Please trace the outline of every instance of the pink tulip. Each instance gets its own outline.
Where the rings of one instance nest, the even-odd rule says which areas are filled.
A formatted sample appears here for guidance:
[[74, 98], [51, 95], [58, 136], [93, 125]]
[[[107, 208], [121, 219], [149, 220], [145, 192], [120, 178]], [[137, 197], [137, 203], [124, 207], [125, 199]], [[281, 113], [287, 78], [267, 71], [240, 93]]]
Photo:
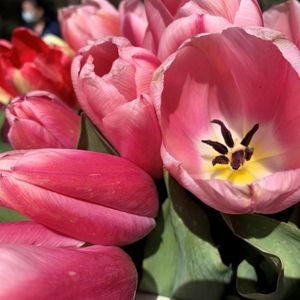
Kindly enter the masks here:
[[195, 37], [188, 41], [173, 55], [167, 60], [157, 72], [153, 86], [153, 97], [155, 101], [163, 135], [162, 155], [165, 167], [179, 183], [208, 205], [223, 212], [234, 214], [258, 212], [263, 213], [275, 213], [295, 204], [300, 200], [300, 162], [298, 150], [300, 141], [299, 120], [300, 103], [298, 97], [300, 90], [300, 78], [294, 69], [272, 42], [263, 40], [248, 34], [241, 28], [226, 29], [222, 34], [212, 34]]
[[107, 35], [120, 35], [120, 17], [118, 11], [110, 4], [107, 1], [102, 0], [98, 1], [85, 1], [86, 4], [69, 6], [59, 10], [59, 20], [61, 25], [63, 37], [70, 46], [76, 51], [87, 44], [88, 40], [92, 40], [100, 38]]
[[249, 26], [258, 26], [263, 24], [262, 18], [262, 14], [257, 0], [234, 0], [230, 1], [218, 0], [213, 1], [207, 0], [190, 0], [185, 3], [179, 8], [177, 12], [177, 16], [187, 16], [195, 13], [221, 17], [227, 20], [232, 24], [236, 26], [242, 27]]
[[29, 245], [16, 245], [4, 244], [0, 246], [0, 278], [1, 282], [0, 295], [0, 300], [29, 300], [33, 299], [50, 300], [54, 299], [61, 300], [75, 300], [90, 299], [105, 300], [109, 299], [120, 300], [130, 300], [134, 299], [137, 277], [135, 268], [131, 260], [122, 250], [115, 247], [94, 246], [78, 249], [48, 248], [44, 247], [37, 247]]
[[289, 0], [287, 2], [272, 6], [272, 7], [263, 13], [263, 17], [265, 26], [281, 32], [285, 34], [288, 38], [300, 47], [300, 5], [298, 1], [294, 0]]
[[253, 26], [263, 26], [261, 10], [256, 0], [237, 0], [226, 2], [222, 0], [211, 1], [205, 0], [194, 0], [177, 2], [173, 7], [168, 0], [163, 2], [158, 0], [145, 0], [145, 4], [149, 26], [145, 35], [144, 46], [156, 54], [161, 61], [165, 60], [169, 55], [176, 51], [179, 46], [188, 38], [200, 33], [208, 33], [221, 32], [225, 29], [234, 26], [242, 27]]
[[6, 117], [10, 126], [8, 137], [11, 145], [16, 149], [58, 148], [75, 148], [79, 134], [80, 124], [80, 119], [78, 115], [56, 97], [48, 92], [36, 91], [14, 99], [6, 108]]
[[125, 0], [120, 2], [119, 11], [120, 11], [121, 29], [121, 34], [129, 40], [133, 46], [142, 46], [145, 37], [146, 29], [148, 25], [145, 10], [144, 4], [139, 0]]
[[122, 156], [134, 162], [155, 177], [161, 176], [162, 168], [160, 154], [161, 135], [153, 105], [148, 96], [150, 83], [154, 71], [159, 64], [155, 56], [144, 49], [131, 46], [125, 38], [108, 37], [83, 48], [75, 58], [72, 65], [72, 75], [75, 91], [82, 108], [97, 127]]
[[29, 30], [24, 28], [16, 28], [13, 32], [10, 46], [0, 45], [0, 87], [13, 97], [20, 95], [33, 90], [45, 90], [54, 94], [71, 106], [76, 105], [76, 98], [71, 84], [70, 71], [71, 58], [64, 54], [60, 48], [56, 47], [51, 47], [44, 43], [42, 39]]
[[108, 299], [108, 295], [114, 299], [133, 299], [135, 293], [137, 278], [136, 270], [131, 260], [122, 250], [115, 247], [93, 246], [78, 249], [83, 243], [60, 235], [38, 224], [31, 222], [14, 222], [10, 223], [0, 223], [0, 282], [0, 300], [39, 299], [43, 300], [52, 299], [70, 300], [77, 299]]
[[0, 159], [0, 169], [2, 175], [0, 181], [0, 199], [4, 204], [37, 222], [65, 235], [84, 241], [96, 244], [111, 245], [123, 245], [131, 243], [143, 237], [151, 231], [155, 224], [153, 217], [157, 214], [158, 206], [156, 188], [150, 176], [131, 162], [119, 157], [88, 151], [65, 149], [41, 149], [28, 151], [14, 151], [1, 154]]
[[[83, 242], [64, 236], [52, 231], [41, 225], [30, 221], [21, 221], [17, 222], [0, 222], [0, 244], [22, 244], [38, 246], [43, 247], [54, 247], [75, 248], [83, 246], [84, 242]], [[0, 295], [1, 293], [1, 286], [0, 288]]]

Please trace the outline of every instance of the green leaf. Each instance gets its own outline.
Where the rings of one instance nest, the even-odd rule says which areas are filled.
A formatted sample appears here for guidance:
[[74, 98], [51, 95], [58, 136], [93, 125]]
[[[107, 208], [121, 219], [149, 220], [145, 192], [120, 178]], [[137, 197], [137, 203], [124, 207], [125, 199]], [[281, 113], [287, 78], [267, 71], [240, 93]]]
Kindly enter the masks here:
[[117, 151], [112, 147], [109, 143], [101, 134], [88, 118], [86, 116], [83, 112], [81, 115], [81, 129], [77, 145], [77, 149], [87, 150], [105, 153], [116, 155], [118, 155]]
[[28, 220], [28, 218], [20, 214], [13, 210], [2, 207], [0, 207], [0, 222], [18, 221], [24, 220]]
[[[264, 278], [260, 283], [261, 278], [257, 278], [257, 288], [254, 287], [253, 277], [248, 279], [252, 282], [252, 289], [248, 287], [242, 286], [246, 272], [250, 277], [251, 273], [250, 266], [244, 260], [239, 266], [237, 274], [238, 278], [237, 283], [237, 288], [241, 295], [249, 299], [269, 299], [273, 300], [286, 299], [299, 299], [300, 295], [300, 230], [294, 225], [281, 222], [266, 216], [258, 215], [242, 215], [238, 216], [224, 215], [225, 220], [235, 235], [241, 238], [255, 249], [265, 258], [263, 262], [265, 270], [264, 274], [269, 276], [269, 278]], [[269, 281], [273, 279], [274, 291], [267, 293], [260, 290], [259, 286], [262, 287], [265, 280]], [[270, 276], [273, 272], [277, 276]]]
[[[3, 142], [0, 138], [0, 153], [12, 150], [12, 148], [10, 144]], [[3, 109], [1, 110], [0, 111], [0, 133], [1, 133], [5, 120], [5, 110]]]
[[143, 264], [143, 274], [140, 286], [140, 290], [146, 292], [183, 300], [205, 299], [206, 300], [218, 300], [222, 298], [226, 284], [230, 282], [232, 274], [231, 270], [222, 263], [218, 250], [211, 237], [209, 220], [198, 201], [188, 192], [178, 185], [176, 181], [167, 175], [165, 178], [168, 189], [169, 199], [164, 202], [160, 215], [157, 220], [157, 227], [147, 239], [145, 257]]
[[285, 0], [259, 0], [260, 5], [263, 11], [267, 10], [269, 8], [274, 5], [276, 5], [287, 1]]

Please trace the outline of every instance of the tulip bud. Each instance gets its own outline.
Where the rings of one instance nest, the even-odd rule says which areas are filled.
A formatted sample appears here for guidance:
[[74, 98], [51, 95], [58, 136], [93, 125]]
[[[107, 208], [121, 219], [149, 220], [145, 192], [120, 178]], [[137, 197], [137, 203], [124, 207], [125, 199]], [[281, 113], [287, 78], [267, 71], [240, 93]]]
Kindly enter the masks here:
[[93, 299], [104, 300], [108, 299], [121, 300], [133, 300], [136, 288], [137, 276], [134, 265], [129, 257], [120, 249], [115, 247], [93, 246], [77, 249], [40, 247], [29, 245], [0, 244], [0, 300], [22, 300], [39, 299], [48, 300], [53, 299], [62, 300], [73, 299], [71, 300]]
[[13, 151], [0, 154], [0, 198], [4, 205], [16, 210], [35, 221], [65, 235], [84, 241], [96, 244], [111, 245], [123, 245], [131, 243], [143, 237], [151, 231], [155, 224], [153, 218], [156, 214], [158, 209], [158, 202], [156, 188], [150, 176], [145, 172], [129, 161], [120, 157], [89, 151], [65, 149], [39, 149], [28, 151]]
[[149, 96], [150, 84], [153, 74], [159, 63], [156, 57], [145, 49], [131, 46], [127, 39], [119, 37], [108, 37], [97, 41], [81, 49], [80, 53], [74, 58], [72, 65], [72, 77], [75, 91], [82, 108], [88, 116], [119, 153], [145, 170], [154, 177], [160, 177], [162, 173], [162, 164], [160, 155], [161, 135], [153, 104]]
[[80, 128], [80, 117], [56, 97], [49, 93], [42, 91], [35, 91], [27, 94], [27, 95], [15, 98], [6, 108], [6, 116], [10, 126], [8, 137], [11, 144], [15, 149], [59, 148], [75, 148], [76, 146]]
[[88, 2], [85, 4], [69, 6], [59, 10], [59, 20], [61, 25], [63, 36], [69, 45], [76, 51], [87, 44], [87, 41], [91, 39], [97, 39], [107, 35], [120, 35], [120, 23], [118, 11], [108, 2], [103, 0], [102, 1], [98, 1]]

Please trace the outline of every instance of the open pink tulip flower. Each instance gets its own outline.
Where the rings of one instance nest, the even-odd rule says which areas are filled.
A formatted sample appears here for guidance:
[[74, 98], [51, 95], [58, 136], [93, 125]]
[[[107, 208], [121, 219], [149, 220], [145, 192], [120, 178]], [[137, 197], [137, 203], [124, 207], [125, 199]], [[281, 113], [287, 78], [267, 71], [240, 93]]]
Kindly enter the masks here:
[[0, 101], [7, 103], [14, 97], [18, 96], [33, 90], [44, 90], [53, 93], [73, 108], [77, 103], [72, 86], [70, 74], [71, 58], [63, 52], [62, 48], [47, 45], [44, 41], [30, 30], [25, 28], [15, 28], [12, 34], [11, 42], [0, 40], [0, 89], [3, 89], [10, 96], [3, 100], [0, 95]]
[[58, 14], [63, 36], [67, 43], [76, 51], [87, 44], [88, 41], [97, 39], [107, 35], [120, 35], [120, 16], [118, 11], [108, 2], [104, 0], [99, 0], [97, 1], [84, 1], [83, 4], [77, 5], [73, 5], [60, 9]]
[[219, 34], [212, 34], [193, 37], [188, 41], [159, 68], [154, 77], [152, 92], [161, 126], [163, 139], [162, 154], [164, 166], [179, 183], [208, 205], [222, 212], [233, 214], [256, 213], [274, 213], [289, 207], [300, 201], [300, 163], [299, 152], [300, 142], [299, 120], [300, 104], [299, 100], [300, 86], [300, 79], [295, 70], [273, 43], [248, 34], [240, 28], [230, 28]]
[[78, 138], [80, 127], [80, 117], [70, 108], [61, 101], [53, 94], [43, 91], [35, 91], [13, 99], [6, 108], [6, 117], [10, 126], [8, 136], [11, 145], [16, 149], [58, 148], [75, 148]]
[[67, 149], [37, 149], [26, 151], [14, 151], [2, 153], [0, 157], [0, 171], [2, 175], [0, 182], [0, 200], [4, 205], [17, 211], [38, 223], [70, 237], [95, 244], [110, 245], [125, 245], [141, 239], [151, 231], [155, 225], [153, 217], [157, 216], [158, 202], [156, 188], [151, 177], [145, 172], [129, 161], [123, 158], [106, 154], [88, 151]]
[[263, 13], [264, 25], [265, 26], [283, 33], [300, 48], [300, 3], [295, 0], [288, 0], [290, 1], [273, 6]]
[[159, 63], [156, 57], [145, 49], [131, 46], [127, 39], [120, 37], [107, 37], [107, 38], [99, 40], [80, 50], [79, 54], [74, 58], [72, 65], [72, 76], [74, 88], [80, 105], [87, 115], [119, 153], [123, 157], [129, 159], [155, 177], [160, 177], [162, 172], [162, 164], [160, 155], [161, 135], [153, 104], [148, 94], [154, 70], [158, 67]]

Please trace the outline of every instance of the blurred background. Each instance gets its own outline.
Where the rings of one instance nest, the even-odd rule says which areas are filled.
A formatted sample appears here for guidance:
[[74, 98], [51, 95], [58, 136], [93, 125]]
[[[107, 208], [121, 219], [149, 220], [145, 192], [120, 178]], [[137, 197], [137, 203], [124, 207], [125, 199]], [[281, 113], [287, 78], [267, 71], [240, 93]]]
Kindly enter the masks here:
[[[22, 0], [0, 0], [0, 38], [10, 39], [11, 33], [15, 27], [24, 25], [21, 16], [21, 6]], [[73, 4], [79, 4], [82, 0], [53, 0], [54, 4], [57, 9], [61, 7]], [[283, 0], [258, 0], [263, 10], [267, 9], [269, 7], [274, 4], [280, 3], [285, 1]], [[117, 6], [120, 0], [111, 0], [110, 2]], [[173, 0], [176, 1], [178, 0]]]
[[[11, 32], [15, 27], [25, 25], [21, 17], [21, 8], [22, 0], [1, 0], [0, 3], [0, 38], [10, 39]], [[54, 0], [52, 1], [57, 9], [64, 6], [81, 3], [81, 0]], [[112, 0], [110, 2], [117, 6], [120, 0]]]

